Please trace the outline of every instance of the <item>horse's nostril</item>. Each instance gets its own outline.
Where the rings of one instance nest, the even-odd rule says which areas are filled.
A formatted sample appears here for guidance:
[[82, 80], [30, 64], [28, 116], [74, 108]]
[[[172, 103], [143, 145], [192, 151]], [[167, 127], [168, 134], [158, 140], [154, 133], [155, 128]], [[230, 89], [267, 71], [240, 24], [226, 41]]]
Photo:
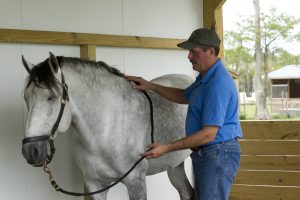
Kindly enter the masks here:
[[37, 148], [35, 147], [33, 147], [32, 150], [32, 157], [35, 159], [37, 159], [39, 155], [39, 152]]

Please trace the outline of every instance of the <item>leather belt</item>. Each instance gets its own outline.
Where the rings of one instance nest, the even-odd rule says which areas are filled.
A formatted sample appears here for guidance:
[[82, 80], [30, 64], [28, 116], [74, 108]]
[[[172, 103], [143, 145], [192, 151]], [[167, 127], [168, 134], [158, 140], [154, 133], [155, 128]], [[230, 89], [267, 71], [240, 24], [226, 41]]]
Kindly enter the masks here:
[[218, 144], [222, 144], [230, 141], [236, 140], [237, 142], [238, 138], [233, 138], [235, 139], [220, 142], [215, 143], [207, 145], [195, 147], [196, 148], [190, 148], [190, 150], [193, 150], [191, 151], [196, 152], [200, 150], [205, 147], [212, 145]]

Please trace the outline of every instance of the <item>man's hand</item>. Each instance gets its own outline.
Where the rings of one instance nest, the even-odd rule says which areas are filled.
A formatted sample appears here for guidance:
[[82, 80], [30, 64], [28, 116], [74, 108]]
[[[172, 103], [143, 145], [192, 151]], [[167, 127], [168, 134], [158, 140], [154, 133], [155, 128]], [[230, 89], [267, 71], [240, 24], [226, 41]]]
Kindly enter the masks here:
[[169, 152], [170, 148], [169, 150], [169, 144], [165, 144], [153, 143], [154, 144], [150, 144], [146, 147], [150, 148], [150, 150], [145, 152], [141, 154], [141, 156], [145, 156], [147, 159], [156, 158], [161, 156]]
[[134, 87], [135, 89], [144, 90], [152, 90], [154, 85], [154, 84], [140, 77], [130, 76], [126, 76], [125, 78], [130, 81], [133, 81], [136, 85]]

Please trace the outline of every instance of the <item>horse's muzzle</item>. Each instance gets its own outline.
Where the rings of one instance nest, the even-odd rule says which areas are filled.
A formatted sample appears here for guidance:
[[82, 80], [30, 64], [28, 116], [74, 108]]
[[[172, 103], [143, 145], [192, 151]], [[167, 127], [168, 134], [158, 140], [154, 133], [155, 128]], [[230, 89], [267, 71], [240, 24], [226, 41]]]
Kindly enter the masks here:
[[44, 165], [46, 163], [47, 159], [47, 141], [35, 141], [37, 142], [32, 142], [23, 144], [22, 149], [22, 154], [29, 164], [35, 167], [40, 167]]

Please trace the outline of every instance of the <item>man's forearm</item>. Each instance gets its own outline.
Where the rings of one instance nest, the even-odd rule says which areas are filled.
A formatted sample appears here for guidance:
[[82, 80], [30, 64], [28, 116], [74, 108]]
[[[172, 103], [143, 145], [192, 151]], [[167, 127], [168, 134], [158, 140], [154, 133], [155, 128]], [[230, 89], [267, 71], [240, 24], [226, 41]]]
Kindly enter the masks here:
[[168, 145], [168, 152], [185, 149], [195, 148], [197, 147], [208, 143], [214, 141], [216, 134], [218, 130], [218, 127], [205, 127], [205, 128], [191, 135], [176, 141]]

